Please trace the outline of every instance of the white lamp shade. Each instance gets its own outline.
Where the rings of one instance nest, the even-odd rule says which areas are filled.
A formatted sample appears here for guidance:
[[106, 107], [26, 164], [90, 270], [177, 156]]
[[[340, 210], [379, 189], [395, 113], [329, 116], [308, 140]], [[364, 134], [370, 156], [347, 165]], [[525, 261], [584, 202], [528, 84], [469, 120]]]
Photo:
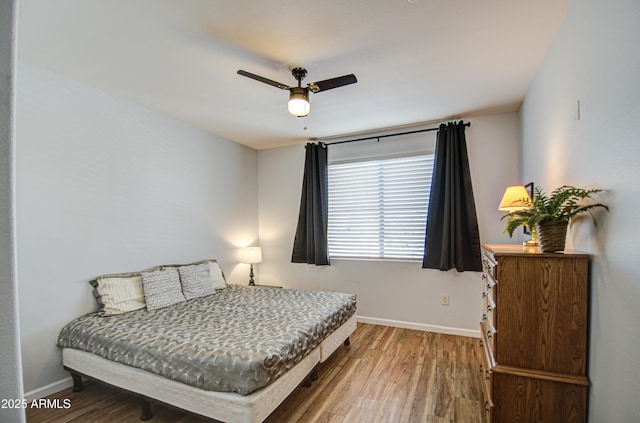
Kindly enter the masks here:
[[258, 263], [262, 262], [262, 254], [261, 247], [248, 247], [240, 249], [240, 263], [244, 263], [251, 264]]
[[511, 212], [523, 210], [530, 208], [531, 198], [523, 185], [516, 186], [510, 186], [506, 189], [498, 209], [501, 211]]
[[310, 110], [310, 103], [303, 99], [290, 99], [288, 105], [288, 112], [296, 116], [301, 117], [308, 115]]

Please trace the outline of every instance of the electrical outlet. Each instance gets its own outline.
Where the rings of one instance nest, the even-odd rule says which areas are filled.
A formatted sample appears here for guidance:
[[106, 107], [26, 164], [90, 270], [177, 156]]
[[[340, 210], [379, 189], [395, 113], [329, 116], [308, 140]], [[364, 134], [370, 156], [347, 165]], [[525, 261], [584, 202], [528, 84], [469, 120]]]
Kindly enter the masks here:
[[447, 295], [443, 295], [441, 298], [441, 304], [447, 306], [449, 305], [449, 296]]

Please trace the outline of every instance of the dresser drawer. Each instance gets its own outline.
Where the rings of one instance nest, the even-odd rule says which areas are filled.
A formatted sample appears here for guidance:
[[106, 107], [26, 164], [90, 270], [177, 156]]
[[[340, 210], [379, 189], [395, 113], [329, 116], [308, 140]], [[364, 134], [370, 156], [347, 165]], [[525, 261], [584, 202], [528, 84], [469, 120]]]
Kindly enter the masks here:
[[492, 422], [492, 410], [494, 405], [492, 398], [492, 375], [491, 371], [487, 370], [484, 362], [480, 365], [481, 389], [482, 394], [481, 399], [482, 408], [485, 422]]
[[482, 398], [483, 404], [483, 418], [484, 416], [483, 422], [488, 423], [492, 423], [493, 421], [493, 407], [488, 400], [484, 399], [484, 393]]
[[493, 375], [491, 370], [491, 366], [488, 362], [488, 360], [486, 352], [482, 354], [482, 362], [480, 366], [481, 380], [481, 387], [486, 400], [493, 406], [492, 397], [492, 381]]
[[481, 366], [481, 375], [482, 383], [481, 381], [482, 395], [482, 402], [484, 414], [484, 421], [490, 423], [492, 420], [492, 412], [493, 404], [491, 394], [491, 381], [487, 379], [492, 378], [492, 375], [486, 376], [485, 375], [487, 371]]
[[483, 255], [482, 260], [483, 272], [491, 277], [495, 280], [497, 281], [497, 272], [498, 264], [487, 256], [488, 255]]
[[481, 390], [481, 400], [483, 420], [485, 422], [491, 422], [492, 418], [492, 410], [493, 406], [492, 393], [492, 381], [493, 375], [491, 371], [493, 361], [490, 352], [487, 348], [484, 339], [481, 339], [477, 345], [476, 352], [481, 359], [479, 367]]
[[482, 351], [481, 351], [484, 362], [487, 363], [486, 369], [490, 369], [496, 365], [495, 357], [494, 353], [495, 349], [495, 329], [489, 323], [485, 321], [486, 322], [480, 322], [480, 346], [482, 347]]
[[492, 323], [487, 320], [480, 322], [481, 334], [481, 339], [486, 347], [491, 356], [493, 356], [495, 349], [495, 336], [496, 330], [493, 326]]
[[489, 275], [483, 272], [482, 278], [482, 282], [483, 286], [482, 291], [482, 295], [483, 299], [488, 298], [490, 302], [495, 304], [495, 298], [497, 297], [496, 292], [498, 288], [497, 282]]
[[490, 323], [492, 327], [495, 327], [495, 323], [494, 312], [496, 305], [493, 299], [493, 297], [490, 293], [483, 296], [483, 310], [482, 321], [486, 321]]

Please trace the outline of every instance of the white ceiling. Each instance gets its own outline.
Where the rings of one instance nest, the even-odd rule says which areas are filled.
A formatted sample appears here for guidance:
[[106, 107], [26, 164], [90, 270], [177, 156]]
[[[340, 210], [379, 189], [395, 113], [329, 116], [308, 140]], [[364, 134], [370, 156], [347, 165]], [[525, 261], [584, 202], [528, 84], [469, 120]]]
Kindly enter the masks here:
[[[348, 0], [303, 1], [291, 0], [20, 0], [19, 9], [18, 58], [163, 113], [210, 132], [257, 149], [304, 142], [311, 138], [339, 135], [498, 111], [512, 111], [518, 108], [566, 12], [570, 0]], [[239, 68], [293, 86], [295, 82], [289, 68], [303, 66], [309, 71], [305, 83], [355, 73], [359, 83], [311, 95], [311, 112], [307, 118], [297, 118], [287, 113], [287, 92], [235, 74]]]

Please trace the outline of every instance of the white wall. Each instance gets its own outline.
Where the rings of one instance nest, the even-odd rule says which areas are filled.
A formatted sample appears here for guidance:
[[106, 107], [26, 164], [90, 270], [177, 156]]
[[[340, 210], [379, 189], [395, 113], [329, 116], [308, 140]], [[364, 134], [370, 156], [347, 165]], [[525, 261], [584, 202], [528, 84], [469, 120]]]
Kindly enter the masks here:
[[236, 265], [236, 248], [257, 242], [257, 156], [254, 150], [215, 136], [131, 103], [26, 63], [19, 63], [17, 123], [17, 204], [19, 287], [20, 291], [20, 323], [25, 390], [29, 392], [68, 377], [62, 369], [59, 350], [55, 347], [56, 336], [62, 326], [74, 318], [94, 310], [95, 304], [88, 281], [99, 274], [140, 270], [161, 264], [190, 262], [206, 258], [218, 258], [230, 282], [244, 282], [248, 271], [245, 265]]
[[[15, 183], [15, 122], [16, 106], [15, 102], [16, 84], [16, 28], [17, 3], [10, 0], [0, 0], [0, 310], [2, 310], [2, 320], [0, 327], [0, 399], [21, 399], [23, 394], [20, 353], [17, 270], [16, 261]], [[4, 406], [0, 410], [0, 421], [25, 422], [24, 409]]]
[[[476, 333], [481, 312], [480, 275], [474, 272], [458, 273], [454, 271], [444, 272], [421, 268], [421, 262], [394, 262], [333, 260], [330, 267], [292, 264], [290, 260], [299, 207], [304, 163], [304, 145], [258, 151], [259, 205], [259, 222], [260, 244], [263, 248], [264, 261], [260, 266], [260, 283], [279, 285], [292, 288], [353, 292], [358, 295], [358, 316], [408, 323], [413, 327], [468, 334]], [[470, 119], [472, 125], [466, 132], [481, 238], [483, 243], [512, 242], [501, 235], [503, 228], [497, 206], [507, 185], [518, 183], [517, 113], [510, 113]], [[440, 305], [440, 296], [450, 295], [450, 307]], [[388, 142], [397, 143], [401, 149], [403, 140], [397, 139]], [[367, 145], [361, 144], [357, 148], [367, 149]]]
[[[591, 383], [589, 420], [595, 422], [637, 422], [640, 418], [640, 366], [637, 361], [640, 354], [640, 332], [637, 325], [640, 320], [640, 279], [636, 273], [640, 262], [638, 211], [640, 207], [640, 90], [640, 3], [636, 0], [574, 0], [521, 109], [521, 135], [524, 179], [534, 180], [548, 191], [564, 184], [607, 189], [601, 199], [611, 207], [610, 213], [598, 217], [598, 229], [587, 219], [573, 226], [568, 237], [570, 247], [593, 254], [590, 283], [591, 297], [589, 376]], [[577, 120], [576, 105], [579, 99], [581, 107], [580, 120]]]

